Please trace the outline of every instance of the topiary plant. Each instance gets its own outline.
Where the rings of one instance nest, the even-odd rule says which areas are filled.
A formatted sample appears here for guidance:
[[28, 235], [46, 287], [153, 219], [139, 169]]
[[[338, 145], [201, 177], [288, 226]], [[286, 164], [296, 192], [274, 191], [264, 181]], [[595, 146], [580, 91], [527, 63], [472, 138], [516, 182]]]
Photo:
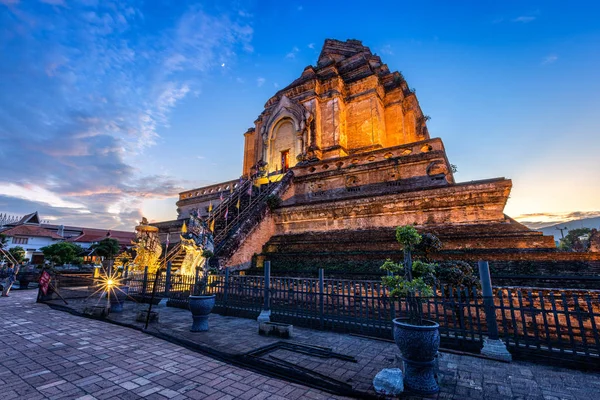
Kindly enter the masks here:
[[421, 242], [421, 236], [413, 226], [407, 225], [396, 228], [396, 240], [402, 245], [404, 254], [404, 263], [396, 263], [388, 259], [381, 267], [381, 269], [388, 272], [388, 276], [382, 277], [382, 283], [390, 290], [390, 296], [398, 298], [406, 298], [408, 322], [414, 325], [423, 325], [421, 297], [429, 297], [433, 295], [433, 290], [432, 286], [435, 282], [435, 272], [436, 264], [427, 263], [422, 261], [412, 261], [412, 252], [416, 246]]
[[442, 243], [438, 237], [433, 234], [429, 233], [424, 233], [421, 235], [421, 239], [419, 243], [415, 245], [415, 254], [422, 256], [423, 259], [428, 262], [430, 261], [430, 255], [438, 251], [443, 247]]

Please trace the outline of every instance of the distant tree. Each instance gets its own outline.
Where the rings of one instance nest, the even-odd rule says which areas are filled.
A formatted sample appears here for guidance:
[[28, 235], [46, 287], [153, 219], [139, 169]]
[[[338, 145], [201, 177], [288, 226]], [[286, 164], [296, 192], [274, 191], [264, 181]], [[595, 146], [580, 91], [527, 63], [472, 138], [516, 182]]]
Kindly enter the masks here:
[[83, 264], [84, 260], [84, 258], [82, 257], [76, 257], [72, 260], [71, 264], [75, 265], [80, 266]]
[[583, 243], [578, 237], [592, 233], [590, 228], [576, 228], [569, 231], [565, 237], [560, 240], [559, 248], [563, 250], [570, 251], [576, 251], [581, 252], [587, 250], [587, 243]]
[[14, 260], [20, 263], [24, 261], [26, 252], [25, 253], [25, 249], [19, 246], [17, 246], [9, 249], [8, 251]]
[[110, 238], [106, 238], [91, 246], [91, 249], [94, 251], [93, 254], [102, 257], [106, 259], [113, 259], [120, 251], [120, 246], [117, 240]]
[[78, 245], [73, 243], [67, 242], [58, 242], [45, 247], [41, 248], [45, 258], [50, 260], [56, 265], [62, 265], [71, 263], [78, 257], [83, 253], [83, 249]]
[[91, 246], [94, 255], [98, 256], [103, 257], [103, 267], [108, 275], [113, 273], [112, 268], [115, 258], [120, 252], [120, 246], [117, 240], [110, 238], [106, 238]]

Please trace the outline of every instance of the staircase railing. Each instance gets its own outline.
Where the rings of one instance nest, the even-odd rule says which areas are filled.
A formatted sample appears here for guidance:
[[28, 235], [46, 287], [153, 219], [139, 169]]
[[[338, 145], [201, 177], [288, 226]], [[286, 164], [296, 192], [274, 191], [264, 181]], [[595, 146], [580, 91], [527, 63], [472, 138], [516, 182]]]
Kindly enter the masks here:
[[219, 246], [220, 242], [226, 237], [231, 230], [235, 228], [240, 220], [247, 217], [252, 212], [256, 205], [262, 203], [265, 198], [270, 194], [272, 190], [265, 190], [257, 196], [253, 198], [249, 205], [241, 212], [236, 216], [231, 219], [231, 222], [228, 221], [226, 227], [217, 234], [214, 239], [215, 249]]
[[222, 230], [214, 237], [215, 251], [216, 254], [221, 249], [227, 237], [245, 220], [251, 215], [256, 212], [258, 205], [264, 202], [266, 198], [272, 194], [281, 184], [281, 181], [267, 185], [267, 190], [262, 191], [254, 198], [252, 198], [250, 204], [246, 207], [232, 219], [230, 223], [228, 221], [225, 228]]
[[[218, 219], [219, 216], [224, 215], [225, 210], [230, 206], [232, 202], [235, 198], [248, 190], [249, 186], [253, 184], [253, 180], [245, 180], [226, 197], [224, 199], [220, 204], [216, 206], [214, 210], [211, 212], [211, 216], [208, 220], [208, 227], [213, 222], [211, 221]], [[167, 264], [166, 263], [173, 260], [182, 249], [181, 242], [178, 242], [173, 248], [169, 249], [166, 255], [162, 258], [161, 263]]]
[[241, 184], [232, 192], [219, 204], [215, 208], [211, 213], [211, 215], [208, 221], [209, 227], [213, 220], [217, 219], [220, 215], [224, 215], [225, 211], [233, 202], [235, 198], [248, 190], [249, 186], [253, 185], [253, 181], [250, 179], [246, 180]]
[[0, 246], [0, 251], [4, 256], [6, 258], [15, 266], [19, 265], [19, 262], [14, 258], [10, 252], [6, 251], [1, 247]]
[[177, 254], [181, 248], [181, 242], [178, 242], [174, 247], [169, 250], [163, 259], [162, 263], [163, 262], [165, 263], [171, 261]]

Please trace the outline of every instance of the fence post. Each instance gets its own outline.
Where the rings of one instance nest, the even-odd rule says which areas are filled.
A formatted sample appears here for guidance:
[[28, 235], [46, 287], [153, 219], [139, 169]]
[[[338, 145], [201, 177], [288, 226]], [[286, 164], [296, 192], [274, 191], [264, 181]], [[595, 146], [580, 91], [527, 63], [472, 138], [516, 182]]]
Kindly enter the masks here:
[[320, 324], [320, 328], [323, 329], [324, 327], [324, 270], [323, 268], [319, 268], [319, 308]]
[[264, 300], [263, 309], [257, 319], [258, 323], [266, 322], [270, 322], [270, 317], [271, 313], [270, 306], [270, 261], [264, 261]]
[[171, 287], [171, 280], [172, 266], [171, 261], [168, 261], [167, 264], [165, 279], [165, 298], [168, 298]]
[[[392, 320], [396, 319], [396, 315], [395, 302], [394, 298], [390, 295], [389, 294], [389, 289], [388, 289], [384, 287], [384, 290], [388, 291], [388, 296], [390, 307], [390, 311]], [[389, 276], [393, 276], [393, 274], [391, 271], [387, 271], [387, 275]], [[393, 324], [392, 322], [392, 326], [393, 328]]]
[[481, 354], [485, 355], [491, 358], [508, 362], [512, 361], [512, 356], [508, 351], [504, 342], [499, 339], [499, 335], [496, 316], [489, 265], [487, 261], [479, 261], [478, 264], [480, 278], [481, 282], [484, 307], [489, 337], [484, 338], [483, 348], [481, 350]]
[[225, 267], [225, 273], [223, 289], [223, 300], [224, 314], [227, 315], [228, 292], [229, 286], [229, 268]]
[[200, 269], [202, 269], [198, 266], [196, 266], [195, 271], [194, 286], [191, 294], [195, 294], [195, 290], [199, 282], [200, 276]]
[[144, 299], [146, 295], [146, 294], [148, 279], [148, 266], [145, 266], [144, 269], [143, 279], [142, 288], [142, 295]]

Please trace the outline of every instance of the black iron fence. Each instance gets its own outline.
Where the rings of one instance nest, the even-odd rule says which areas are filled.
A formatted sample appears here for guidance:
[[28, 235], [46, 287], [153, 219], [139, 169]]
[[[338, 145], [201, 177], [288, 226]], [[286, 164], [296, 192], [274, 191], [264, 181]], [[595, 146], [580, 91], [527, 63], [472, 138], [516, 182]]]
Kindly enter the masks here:
[[[567, 357], [600, 363], [600, 291], [568, 289], [548, 289], [517, 287], [494, 287], [492, 297], [494, 308], [486, 310], [481, 290], [475, 287], [455, 287], [443, 285], [435, 287], [433, 296], [422, 300], [423, 317], [438, 322], [443, 345], [478, 351], [485, 336], [489, 335], [489, 319], [494, 317], [501, 338], [514, 353], [520, 351], [549, 356]], [[215, 312], [235, 316], [256, 318], [265, 307], [270, 308], [272, 320], [313, 328], [338, 331], [390, 339], [393, 328], [392, 319], [405, 317], [407, 313], [406, 301], [390, 299], [388, 290], [377, 280], [328, 279], [321, 273], [319, 278], [302, 278], [259, 276], [243, 276], [226, 273], [210, 276], [207, 292], [216, 296]], [[170, 306], [186, 308], [197, 278], [192, 275], [169, 275], [138, 272], [130, 272], [125, 281], [131, 296], [138, 301], [149, 302], [156, 284], [155, 299], [167, 298]], [[67, 277], [55, 281], [64, 295], [67, 287], [82, 283]], [[84, 284], [92, 286], [91, 279]]]
[[[468, 349], [479, 349], [484, 337], [489, 335], [487, 319], [495, 318], [501, 339], [515, 352], [524, 350], [540, 354], [579, 357], [600, 362], [600, 291], [561, 289], [537, 289], [522, 287], [493, 287], [493, 301], [495, 310], [486, 312], [481, 290], [475, 287], [456, 287], [441, 285], [434, 288], [434, 296], [422, 300], [423, 317], [439, 323], [443, 345]], [[267, 305], [271, 312], [271, 320], [313, 328], [345, 332], [390, 339], [393, 331], [392, 319], [408, 316], [406, 301], [390, 299], [388, 290], [377, 280], [328, 279], [322, 275], [318, 278], [299, 278], [231, 275], [227, 274], [210, 276], [207, 292], [216, 295], [216, 312], [228, 315], [255, 318]], [[168, 305], [187, 308], [188, 296], [192, 294], [196, 277], [172, 275], [167, 290], [164, 275], [157, 280], [157, 297], [168, 297]], [[155, 274], [131, 273], [128, 280], [129, 294], [147, 299], [152, 292], [155, 279]], [[265, 292], [265, 278], [270, 285]]]

